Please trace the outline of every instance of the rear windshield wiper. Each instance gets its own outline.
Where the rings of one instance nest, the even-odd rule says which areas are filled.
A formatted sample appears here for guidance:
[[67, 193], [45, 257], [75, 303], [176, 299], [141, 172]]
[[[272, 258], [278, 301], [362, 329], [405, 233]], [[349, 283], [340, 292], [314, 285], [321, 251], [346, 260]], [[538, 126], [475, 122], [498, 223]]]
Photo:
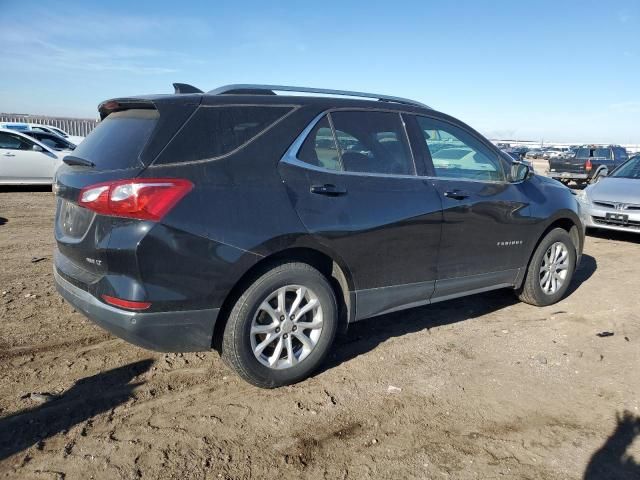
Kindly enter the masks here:
[[94, 167], [95, 165], [93, 162], [86, 160], [82, 158], [71, 155], [68, 155], [63, 158], [63, 162], [68, 165], [79, 166]]

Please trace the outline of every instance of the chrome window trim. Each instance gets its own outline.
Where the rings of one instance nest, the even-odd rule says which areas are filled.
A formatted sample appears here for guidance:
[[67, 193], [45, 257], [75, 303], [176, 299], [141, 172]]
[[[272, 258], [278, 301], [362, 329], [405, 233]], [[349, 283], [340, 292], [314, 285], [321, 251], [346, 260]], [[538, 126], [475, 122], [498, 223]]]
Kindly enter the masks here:
[[407, 179], [411, 179], [466, 182], [501, 185], [515, 185], [523, 182], [510, 182], [506, 180], [497, 181], [485, 180], [478, 180], [463, 178], [459, 179], [425, 175], [417, 175], [417, 167], [404, 121], [400, 118], [405, 128], [405, 132], [409, 146], [416, 174], [412, 175], [386, 174], [381, 173], [359, 172], [351, 172], [343, 170], [335, 170], [310, 164], [298, 158], [297, 155], [307, 137], [315, 127], [320, 120], [326, 115], [328, 116], [334, 137], [334, 141], [338, 150], [340, 164], [342, 167], [342, 162], [333, 125], [329, 114], [334, 111], [376, 111], [391, 113], [412, 113], [393, 109], [385, 109], [353, 108], [346, 107], [325, 110], [316, 116], [299, 135], [284, 154], [280, 161], [295, 166], [319, 172], [353, 176]]
[[[344, 175], [367, 177], [394, 178], [417, 178], [421, 179], [432, 178], [417, 175], [417, 167], [404, 121], [402, 118], [402, 111], [393, 109], [353, 108], [346, 107], [342, 108], [334, 108], [326, 110], [317, 115], [307, 126], [294, 141], [281, 159], [281, 161], [296, 166], [310, 169], [314, 171]], [[390, 174], [367, 172], [355, 172], [345, 171], [342, 162], [342, 157], [330, 113], [342, 111], [360, 111], [390, 113], [398, 114], [405, 136], [405, 140], [408, 146], [414, 172], [412, 175]], [[331, 127], [335, 144], [338, 152], [340, 166], [343, 170], [335, 170], [310, 164], [298, 158], [298, 154], [307, 137], [324, 116], [326, 116]]]

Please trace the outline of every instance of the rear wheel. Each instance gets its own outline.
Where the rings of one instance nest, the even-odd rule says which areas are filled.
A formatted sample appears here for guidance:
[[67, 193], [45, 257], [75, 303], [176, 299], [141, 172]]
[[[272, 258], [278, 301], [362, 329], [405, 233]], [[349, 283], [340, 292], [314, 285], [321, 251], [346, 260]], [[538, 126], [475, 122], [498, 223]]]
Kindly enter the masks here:
[[329, 282], [318, 270], [305, 263], [284, 263], [273, 268], [256, 279], [239, 298], [231, 312], [223, 336], [222, 357], [242, 378], [259, 387], [272, 388], [301, 381], [312, 373], [325, 358], [333, 342], [337, 328], [337, 306], [335, 296]]
[[524, 302], [538, 306], [546, 306], [558, 302], [566, 293], [574, 273], [576, 262], [576, 251], [570, 236], [566, 231], [559, 227], [550, 231], [539, 244], [532, 257], [522, 287], [518, 292], [519, 299]]

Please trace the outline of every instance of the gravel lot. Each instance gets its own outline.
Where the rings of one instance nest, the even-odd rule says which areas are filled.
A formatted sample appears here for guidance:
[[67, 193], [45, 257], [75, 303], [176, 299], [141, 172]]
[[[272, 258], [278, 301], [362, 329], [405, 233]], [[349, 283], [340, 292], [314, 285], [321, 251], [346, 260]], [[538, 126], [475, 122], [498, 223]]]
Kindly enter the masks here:
[[588, 236], [583, 261], [569, 297], [557, 305], [541, 309], [517, 302], [510, 291], [499, 291], [389, 315], [356, 324], [334, 349], [335, 353], [323, 371], [301, 384], [269, 392], [245, 384], [227, 369], [215, 352], [199, 354], [155, 354], [130, 345], [102, 331], [61, 300], [52, 284], [52, 230], [54, 199], [50, 191], [4, 190], [0, 192], [0, 477], [13, 478], [274, 478], [338, 478], [573, 479], [640, 478], [640, 314], [638, 295], [640, 236], [607, 233]]

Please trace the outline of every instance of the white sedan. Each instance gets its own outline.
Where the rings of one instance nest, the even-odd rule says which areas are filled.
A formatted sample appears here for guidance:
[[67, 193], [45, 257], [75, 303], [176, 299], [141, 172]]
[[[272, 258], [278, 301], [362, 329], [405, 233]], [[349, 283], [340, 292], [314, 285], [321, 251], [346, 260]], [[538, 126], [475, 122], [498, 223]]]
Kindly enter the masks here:
[[63, 150], [57, 151], [50, 148], [38, 141], [14, 130], [0, 129], [0, 184], [6, 185], [29, 184], [52, 184], [55, 172], [62, 162], [62, 158], [72, 152]]

